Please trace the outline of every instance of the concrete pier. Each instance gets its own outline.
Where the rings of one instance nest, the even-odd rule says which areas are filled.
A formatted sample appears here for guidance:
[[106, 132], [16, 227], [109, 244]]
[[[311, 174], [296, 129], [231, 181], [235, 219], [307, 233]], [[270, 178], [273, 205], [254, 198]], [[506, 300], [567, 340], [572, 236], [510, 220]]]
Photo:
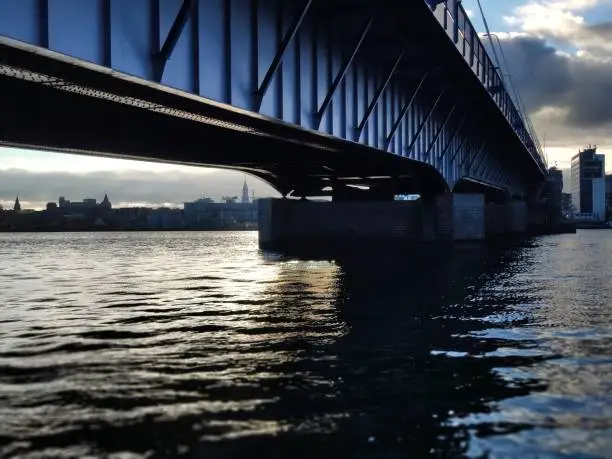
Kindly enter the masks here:
[[403, 242], [407, 243], [440, 240], [450, 241], [481, 240], [485, 235], [484, 199], [482, 195], [472, 194], [453, 195], [449, 194], [435, 198], [434, 202], [414, 201], [396, 201], [320, 202], [274, 199], [259, 199], [259, 243], [261, 248], [279, 248], [307, 244], [396, 243]]
[[275, 199], [259, 199], [259, 243], [261, 248], [268, 248], [317, 243], [326, 244], [365, 242], [393, 242], [422, 240], [423, 234], [422, 204], [418, 201], [360, 202], [318, 202]]
[[527, 231], [527, 206], [525, 202], [519, 201], [512, 201], [505, 203], [491, 203], [486, 205], [485, 210], [485, 227], [487, 236], [516, 236], [525, 234]]
[[446, 194], [437, 196], [436, 201], [437, 212], [436, 233], [437, 238], [442, 240], [459, 241], [471, 241], [484, 239], [485, 235], [485, 207], [484, 196], [481, 194]]

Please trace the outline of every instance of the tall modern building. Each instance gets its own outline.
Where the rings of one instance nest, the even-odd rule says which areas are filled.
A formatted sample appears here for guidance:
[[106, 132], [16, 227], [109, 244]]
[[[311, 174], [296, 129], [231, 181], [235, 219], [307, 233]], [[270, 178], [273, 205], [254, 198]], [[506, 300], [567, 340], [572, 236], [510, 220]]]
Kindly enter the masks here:
[[606, 208], [608, 222], [612, 220], [612, 174], [610, 174], [605, 176], [606, 190]]
[[606, 217], [606, 206], [605, 195], [606, 191], [605, 178], [605, 155], [596, 153], [596, 147], [589, 146], [585, 149], [573, 157], [571, 163], [571, 175], [572, 197], [573, 204], [577, 211], [576, 218], [598, 221], [604, 221]]

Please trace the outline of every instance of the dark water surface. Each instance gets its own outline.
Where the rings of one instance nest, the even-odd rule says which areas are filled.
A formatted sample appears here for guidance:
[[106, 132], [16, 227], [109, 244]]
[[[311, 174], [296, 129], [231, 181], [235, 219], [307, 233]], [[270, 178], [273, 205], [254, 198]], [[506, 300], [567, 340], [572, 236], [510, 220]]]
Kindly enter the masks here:
[[148, 233], [0, 234], [0, 457], [345, 457], [368, 458], [431, 457], [577, 457], [612, 457], [612, 230], [537, 238], [518, 247], [463, 250], [435, 255], [366, 250], [331, 261], [306, 261], [258, 251], [256, 233]]

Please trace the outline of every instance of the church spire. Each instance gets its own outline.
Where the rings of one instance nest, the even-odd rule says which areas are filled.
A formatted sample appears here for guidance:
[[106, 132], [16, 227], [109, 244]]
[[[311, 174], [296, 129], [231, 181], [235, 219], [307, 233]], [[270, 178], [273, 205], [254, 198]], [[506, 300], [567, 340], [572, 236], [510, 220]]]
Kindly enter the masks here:
[[244, 203], [248, 203], [250, 202], [249, 191], [248, 186], [246, 181], [246, 177], [245, 175], [242, 191], [242, 197], [241, 202]]
[[100, 203], [100, 207], [107, 209], [111, 209], [112, 207], [112, 205], [108, 198], [106, 191], [102, 202]]
[[18, 195], [17, 196], [14, 205], [13, 209], [16, 213], [17, 212], [21, 211], [21, 206]]

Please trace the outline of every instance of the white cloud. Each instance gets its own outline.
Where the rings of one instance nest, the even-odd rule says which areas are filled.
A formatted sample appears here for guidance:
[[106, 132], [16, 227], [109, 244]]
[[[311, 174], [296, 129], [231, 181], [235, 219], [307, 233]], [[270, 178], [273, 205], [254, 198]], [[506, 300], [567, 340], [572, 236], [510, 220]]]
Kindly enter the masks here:
[[[612, 153], [612, 103], [608, 97], [612, 72], [612, 15], [595, 14], [611, 10], [612, 0], [523, 0], [504, 21], [511, 31], [497, 34], [511, 63], [510, 69], [527, 105], [541, 141], [546, 136], [550, 163], [557, 162], [562, 167], [568, 166], [570, 157], [580, 148], [587, 144], [598, 144], [602, 152]], [[612, 171], [612, 158], [608, 158], [607, 169]]]
[[572, 2], [532, 2], [516, 8], [513, 16], [505, 17], [504, 20], [508, 25], [519, 27], [522, 31], [539, 35], [565, 36], [573, 34], [584, 25], [584, 18], [574, 13], [575, 8], [569, 9], [566, 4]]

